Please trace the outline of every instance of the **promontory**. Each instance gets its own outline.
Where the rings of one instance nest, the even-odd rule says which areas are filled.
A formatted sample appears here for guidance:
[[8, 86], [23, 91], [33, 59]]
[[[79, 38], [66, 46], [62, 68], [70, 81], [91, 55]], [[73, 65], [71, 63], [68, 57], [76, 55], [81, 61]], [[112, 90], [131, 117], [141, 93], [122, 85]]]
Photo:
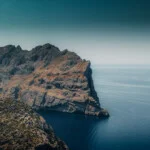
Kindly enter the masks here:
[[18, 101], [21, 101], [30, 106], [37, 111], [42, 109], [47, 110], [53, 110], [62, 112], [75, 113], [98, 116], [99, 117], [108, 117], [109, 115], [105, 109], [101, 108], [100, 104], [99, 99], [95, 90], [93, 81], [92, 76], [92, 70], [90, 66], [90, 62], [80, 58], [76, 53], [66, 50], [61, 51], [53, 45], [49, 44], [45, 44], [36, 47], [29, 51], [27, 50], [22, 50], [21, 46], [8, 45], [0, 48], [0, 97], [5, 98], [10, 97]]

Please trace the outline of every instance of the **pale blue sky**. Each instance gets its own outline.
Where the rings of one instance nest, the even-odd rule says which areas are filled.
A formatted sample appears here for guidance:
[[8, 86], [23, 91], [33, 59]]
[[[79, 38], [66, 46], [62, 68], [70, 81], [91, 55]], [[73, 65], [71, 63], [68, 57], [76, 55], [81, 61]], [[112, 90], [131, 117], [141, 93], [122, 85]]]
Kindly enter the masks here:
[[150, 4], [149, 1], [133, 0], [84, 0], [35, 0], [0, 0], [0, 47], [8, 44], [21, 45], [22, 48], [29, 50], [35, 46], [40, 44], [49, 43], [56, 45], [62, 50], [66, 48], [79, 54], [83, 58], [89, 59], [93, 64], [150, 64], [150, 12], [149, 8]]

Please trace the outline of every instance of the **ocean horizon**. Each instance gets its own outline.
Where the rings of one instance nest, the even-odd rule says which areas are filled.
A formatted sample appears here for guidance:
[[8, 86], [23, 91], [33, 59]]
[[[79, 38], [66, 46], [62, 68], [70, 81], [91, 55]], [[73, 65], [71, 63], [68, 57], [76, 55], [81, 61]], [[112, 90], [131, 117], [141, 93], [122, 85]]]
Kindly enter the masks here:
[[149, 65], [98, 65], [92, 65], [94, 85], [100, 99], [101, 107], [106, 108], [110, 114], [110, 118], [106, 120], [101, 120], [97, 118], [81, 115], [75, 114], [71, 114], [56, 112], [41, 112], [41, 114], [46, 120], [46, 121], [52, 125], [57, 135], [61, 138], [67, 143], [71, 150], [111, 150], [113, 149], [118, 150], [146, 150], [150, 149], [150, 134], [149, 130], [150, 122], [150, 83], [150, 72]]

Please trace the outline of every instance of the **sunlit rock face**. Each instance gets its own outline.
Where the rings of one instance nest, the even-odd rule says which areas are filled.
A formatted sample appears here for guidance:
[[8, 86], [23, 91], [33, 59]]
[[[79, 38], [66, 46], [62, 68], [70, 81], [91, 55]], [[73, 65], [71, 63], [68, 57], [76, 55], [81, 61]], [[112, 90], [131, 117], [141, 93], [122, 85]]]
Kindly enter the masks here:
[[46, 44], [44, 45], [35, 47], [30, 51], [22, 50], [20, 46], [15, 47], [15, 46], [10, 45], [0, 48], [0, 75], [1, 87], [0, 85], [1, 96], [6, 97], [12, 97], [18, 100], [22, 101], [36, 109], [56, 110], [57, 111], [72, 113], [78, 113], [97, 116], [100, 117], [107, 117], [109, 116], [108, 112], [100, 107], [99, 99], [95, 90], [92, 78], [92, 71], [90, 67], [90, 62], [82, 59], [75, 53], [67, 50], [61, 51], [56, 47], [50, 44]]

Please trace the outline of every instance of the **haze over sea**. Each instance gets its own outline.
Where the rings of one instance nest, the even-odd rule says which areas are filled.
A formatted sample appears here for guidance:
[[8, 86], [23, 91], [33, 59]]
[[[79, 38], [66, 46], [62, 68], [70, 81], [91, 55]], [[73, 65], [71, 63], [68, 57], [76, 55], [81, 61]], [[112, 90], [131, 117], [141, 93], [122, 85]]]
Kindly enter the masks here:
[[150, 110], [150, 65], [137, 65], [132, 66], [124, 65], [95, 65], [92, 66], [93, 70], [93, 77], [95, 85], [96, 90], [100, 98], [101, 105], [109, 110], [110, 116], [109, 120], [100, 120], [94, 117], [90, 117], [74, 114], [70, 114], [55, 112], [40, 112], [44, 117], [53, 127], [58, 136], [63, 139], [69, 146], [71, 150], [131, 150], [146, 150], [150, 149]]

